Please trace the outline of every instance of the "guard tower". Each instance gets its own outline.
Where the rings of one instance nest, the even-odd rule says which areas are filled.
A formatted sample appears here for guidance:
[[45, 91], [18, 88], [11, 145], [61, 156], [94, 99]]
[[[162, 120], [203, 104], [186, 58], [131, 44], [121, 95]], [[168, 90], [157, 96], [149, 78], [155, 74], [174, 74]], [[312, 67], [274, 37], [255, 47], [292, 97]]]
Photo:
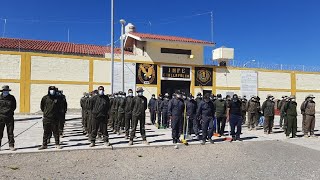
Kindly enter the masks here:
[[222, 47], [215, 49], [212, 51], [212, 56], [213, 60], [217, 61], [220, 67], [221, 66], [227, 66], [227, 63], [228, 65], [230, 61], [234, 59], [234, 48], [229, 48], [222, 46]]

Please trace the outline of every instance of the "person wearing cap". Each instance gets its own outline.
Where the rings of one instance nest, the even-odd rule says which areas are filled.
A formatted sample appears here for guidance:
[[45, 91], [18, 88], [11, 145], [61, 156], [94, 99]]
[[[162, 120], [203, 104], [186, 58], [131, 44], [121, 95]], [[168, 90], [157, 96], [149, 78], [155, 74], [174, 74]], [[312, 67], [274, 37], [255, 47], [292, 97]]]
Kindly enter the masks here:
[[[177, 94], [175, 92], [174, 94], [173, 92], [172, 97], [169, 101], [168, 107], [170, 103], [175, 99], [176, 99]], [[172, 128], [172, 125], [170, 117], [168, 114], [169, 119], [167, 123], [168, 125], [168, 127]]]
[[199, 131], [196, 122], [196, 118], [197, 104], [195, 100], [194, 99], [193, 95], [190, 93], [187, 99], [187, 103], [186, 108], [188, 109], [186, 109], [188, 120], [188, 134], [191, 135], [193, 130], [196, 136], [196, 139], [199, 139]]
[[57, 93], [56, 93], [60, 109], [59, 112], [59, 134], [62, 138], [63, 136], [64, 127], [65, 123], [65, 119], [68, 106], [66, 98], [66, 96], [64, 95], [62, 90], [58, 90], [57, 88]]
[[160, 129], [163, 124], [161, 124], [161, 111], [160, 107], [163, 100], [162, 94], [160, 94], [159, 93], [158, 98], [156, 101], [156, 108], [157, 118], [158, 122], [157, 120], [158, 129]]
[[155, 124], [156, 116], [156, 99], [154, 94], [152, 94], [150, 101], [149, 99], [148, 107], [150, 114], [150, 120], [153, 125]]
[[126, 100], [125, 111], [125, 139], [128, 139], [129, 137], [129, 131], [131, 126], [132, 128], [132, 109], [131, 109], [133, 98], [133, 91], [134, 90], [130, 89], [128, 91], [128, 97], [127, 95], [125, 102]]
[[80, 100], [80, 104], [82, 115], [82, 122], [83, 134], [87, 134], [87, 124], [88, 114], [86, 106], [88, 98], [89, 98], [89, 94], [85, 92], [84, 91], [83, 96]]
[[246, 105], [246, 109], [248, 114], [248, 123], [247, 121], [248, 130], [250, 131], [254, 129], [255, 129], [256, 119], [258, 119], [258, 113], [257, 108], [258, 110], [258, 104], [257, 100], [255, 96], [252, 96], [249, 101], [248, 101]]
[[146, 145], [150, 145], [149, 144], [146, 139], [145, 122], [146, 118], [146, 114], [145, 112], [147, 108], [147, 99], [143, 94], [144, 91], [142, 87], [140, 87], [137, 89], [137, 93], [138, 95], [133, 98], [131, 107], [132, 111], [132, 130], [130, 134], [130, 138], [129, 145], [133, 145], [133, 140], [135, 136], [137, 125], [139, 121], [140, 127], [140, 133], [143, 141]]
[[286, 101], [288, 97], [286, 96], [282, 96], [282, 100], [279, 102], [277, 107], [280, 112], [280, 124], [279, 124], [281, 129], [282, 127], [283, 129], [283, 122], [285, 117], [283, 113], [283, 109], [286, 103]]
[[197, 111], [196, 116], [199, 117], [201, 116], [202, 124], [202, 139], [201, 144], [204, 145], [205, 145], [207, 138], [213, 145], [214, 141], [212, 139], [213, 134], [214, 130], [213, 128], [214, 124], [215, 108], [214, 104], [213, 103], [210, 99], [210, 93], [206, 93], [202, 101], [197, 108]]
[[165, 93], [164, 100], [162, 101], [160, 106], [160, 110], [162, 114], [162, 123], [161, 121], [162, 126], [164, 129], [169, 128], [169, 119], [168, 112], [169, 98], [169, 94], [167, 93]]
[[[228, 105], [227, 110], [227, 122], [230, 122], [231, 131], [232, 141], [237, 141], [235, 140], [242, 141], [240, 137], [242, 128], [242, 121], [241, 106], [242, 102], [239, 99], [236, 93], [235, 95], [234, 93], [233, 97]], [[235, 130], [235, 129], [237, 129], [236, 133]]]
[[286, 124], [286, 138], [290, 139], [289, 135], [292, 134], [292, 138], [294, 138], [296, 137], [297, 127], [297, 106], [296, 99], [294, 95], [290, 96], [289, 100], [286, 104], [284, 108], [284, 112], [286, 116], [287, 121]]
[[168, 114], [171, 120], [172, 131], [172, 135], [173, 143], [175, 146], [175, 148], [178, 148], [177, 144], [179, 140], [180, 134], [182, 128], [181, 124], [183, 123], [183, 119], [185, 106], [184, 102], [182, 98], [181, 92], [177, 91], [176, 94], [176, 98], [171, 100], [168, 106]]
[[[201, 92], [199, 92], [198, 91], [197, 96], [195, 100], [197, 102], [197, 106], [198, 108], [203, 99]], [[195, 118], [200, 118], [200, 119], [197, 119], [196, 123], [197, 121], [198, 130], [200, 131], [202, 127], [201, 126], [201, 121], [201, 117], [197, 117]]]
[[40, 107], [43, 113], [43, 127], [44, 131], [43, 138], [43, 142], [41, 147], [39, 147], [39, 150], [47, 149], [47, 145], [50, 140], [51, 135], [53, 134], [55, 141], [55, 145], [57, 149], [61, 149], [60, 143], [59, 130], [59, 115], [61, 107], [60, 108], [60, 104], [58, 101], [57, 94], [56, 90], [58, 89], [54, 86], [50, 86], [48, 89], [48, 94], [43, 97], [41, 101]]
[[116, 134], [117, 132], [119, 136], [120, 135], [121, 131], [124, 127], [125, 123], [125, 112], [126, 100], [125, 102], [126, 98], [126, 93], [121, 91], [120, 93], [119, 91], [119, 97], [120, 95], [118, 102], [118, 117], [116, 123]]
[[303, 114], [304, 118], [304, 120], [302, 128], [303, 128], [304, 137], [307, 138], [309, 137], [309, 132], [311, 137], [318, 137], [314, 134], [315, 122], [315, 105], [314, 96], [310, 94], [310, 95], [307, 96], [305, 101], [302, 103], [301, 108], [301, 113]]
[[214, 103], [216, 109], [217, 127], [217, 132], [218, 132], [220, 136], [224, 136], [225, 127], [226, 123], [226, 118], [227, 106], [227, 102], [223, 99], [221, 94], [219, 94], [217, 95], [217, 99]]
[[8, 85], [4, 85], [0, 91], [1, 92], [0, 97], [0, 151], [1, 149], [1, 144], [3, 136], [4, 128], [7, 127], [8, 140], [9, 144], [9, 149], [13, 151], [15, 151], [16, 150], [14, 146], [15, 142], [14, 137], [14, 112], [16, 109], [16, 100], [14, 96], [10, 94], [11, 89], [10, 89]]
[[92, 113], [92, 123], [91, 121], [92, 129], [89, 138], [90, 143], [89, 147], [93, 147], [95, 146], [96, 138], [98, 133], [99, 127], [104, 138], [103, 139], [104, 145], [109, 146], [110, 146], [109, 138], [108, 133], [107, 126], [108, 122], [108, 113], [110, 106], [110, 101], [107, 95], [105, 95], [103, 86], [99, 86], [98, 89], [98, 95], [94, 96], [91, 100], [90, 106]]
[[247, 111], [246, 113], [247, 109], [246, 111], [246, 105], [248, 101], [246, 98], [245, 94], [242, 99], [241, 97], [242, 107], [241, 106], [242, 111], [242, 116], [243, 120], [242, 125], [246, 124], [246, 115]]
[[118, 117], [118, 114], [119, 94], [117, 91], [115, 94], [114, 92], [114, 98], [113, 103], [111, 108], [112, 110], [111, 109], [112, 113], [112, 129], [113, 133], [116, 133], [116, 124], [118, 120], [117, 121]]
[[264, 116], [265, 120], [264, 121], [264, 133], [267, 134], [271, 134], [272, 132], [273, 125], [274, 119], [274, 114], [275, 116], [274, 109], [275, 105], [274, 98], [272, 95], [268, 95], [266, 101], [263, 103], [262, 108], [262, 112]]

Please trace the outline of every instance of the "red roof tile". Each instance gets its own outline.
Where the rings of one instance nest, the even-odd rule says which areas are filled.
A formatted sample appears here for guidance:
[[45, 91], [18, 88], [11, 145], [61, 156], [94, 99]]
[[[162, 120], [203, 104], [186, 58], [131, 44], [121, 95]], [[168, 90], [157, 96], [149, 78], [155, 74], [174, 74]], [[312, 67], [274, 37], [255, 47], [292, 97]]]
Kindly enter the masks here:
[[[104, 56], [106, 52], [107, 53], [111, 53], [111, 47], [106, 46], [92, 45], [82, 44], [78, 44], [63, 42], [57, 42], [38, 40], [15, 39], [11, 38], [0, 38], [0, 49], [16, 50], [27, 51], [33, 51], [57, 53], [72, 54], [98, 56]], [[116, 54], [120, 54], [121, 53], [121, 49], [119, 48], [115, 48], [115, 52]], [[130, 52], [125, 51], [127, 52], [124, 53], [129, 54], [133, 54]]]
[[152, 39], [156, 40], [173, 41], [182, 42], [195, 43], [211, 45], [215, 44], [215, 43], [207, 41], [200, 40], [189, 38], [173, 36], [160, 35], [152, 34], [139, 33], [135, 32], [130, 32], [130, 34], [138, 37], [142, 39]]

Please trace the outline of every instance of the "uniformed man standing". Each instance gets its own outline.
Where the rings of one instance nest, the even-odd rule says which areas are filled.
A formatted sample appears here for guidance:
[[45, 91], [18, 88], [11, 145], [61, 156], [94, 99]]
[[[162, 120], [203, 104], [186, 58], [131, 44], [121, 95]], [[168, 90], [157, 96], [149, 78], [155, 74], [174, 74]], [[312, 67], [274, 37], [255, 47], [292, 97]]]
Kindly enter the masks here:
[[157, 116], [158, 122], [157, 120], [158, 128], [159, 130], [162, 125], [163, 127], [163, 124], [161, 124], [161, 111], [160, 107], [163, 100], [162, 94], [160, 94], [159, 93], [158, 98], [156, 102], [156, 110]]
[[52, 132], [55, 139], [55, 145], [57, 149], [61, 149], [60, 143], [59, 130], [59, 118], [61, 107], [59, 107], [60, 103], [58, 101], [56, 89], [58, 89], [54, 86], [50, 86], [48, 89], [48, 94], [43, 97], [41, 101], [40, 107], [43, 113], [43, 127], [44, 131], [43, 138], [43, 143], [39, 150], [47, 149], [47, 144], [52, 134]]
[[305, 100], [301, 106], [301, 109], [302, 113], [305, 117], [305, 120], [303, 128], [304, 136], [304, 137], [308, 138], [309, 137], [308, 135], [310, 132], [310, 136], [313, 137], [318, 137], [314, 134], [315, 122], [315, 103], [314, 98], [316, 98], [312, 95], [308, 95], [306, 101]]
[[297, 105], [296, 101], [295, 96], [290, 96], [289, 100], [286, 104], [284, 108], [285, 115], [287, 116], [287, 121], [286, 128], [287, 126], [286, 133], [286, 138], [290, 139], [289, 135], [292, 134], [292, 138], [294, 138], [296, 137], [297, 127]]
[[132, 108], [131, 110], [133, 99], [133, 91], [134, 90], [130, 89], [128, 91], [128, 96], [126, 97], [125, 114], [125, 139], [129, 139], [129, 132], [131, 126], [132, 128]]
[[214, 103], [216, 109], [217, 127], [218, 132], [220, 136], [224, 136], [224, 134], [226, 122], [227, 104], [227, 102], [226, 101], [222, 99], [222, 95], [220, 94], [217, 95], [217, 99]]
[[212, 139], [213, 134], [214, 118], [215, 112], [215, 108], [213, 103], [210, 99], [210, 95], [208, 92], [204, 97], [202, 101], [197, 109], [197, 117], [200, 117], [201, 115], [202, 123], [202, 139], [201, 144], [204, 145], [205, 145], [207, 138], [209, 141], [209, 142], [213, 144], [214, 142]]
[[[233, 97], [228, 105], [227, 112], [227, 122], [231, 121], [230, 122], [231, 130], [232, 141], [234, 141], [239, 140], [237, 141], [242, 141], [240, 137], [242, 128], [242, 121], [241, 106], [241, 102], [238, 97], [237, 94], [234, 94]], [[237, 129], [237, 130], [235, 133], [235, 129]]]
[[62, 90], [59, 91], [57, 88], [57, 97], [59, 104], [60, 109], [59, 112], [59, 134], [62, 138], [63, 136], [64, 127], [65, 123], [65, 119], [67, 110], [67, 105], [66, 96], [64, 95]]
[[119, 96], [120, 96], [118, 99], [118, 117], [116, 123], [116, 134], [117, 132], [119, 136], [120, 134], [120, 132], [123, 127], [124, 127], [125, 115], [125, 104], [126, 106], [125, 92], [119, 92]]
[[243, 120], [242, 125], [246, 124], [246, 113], [247, 109], [246, 108], [247, 100], [245, 95], [241, 100], [242, 104], [241, 111], [242, 109], [242, 116]]
[[108, 97], [104, 93], [104, 87], [99, 85], [98, 90], [98, 95], [94, 96], [91, 100], [91, 102], [92, 120], [91, 125], [92, 123], [92, 129], [89, 140], [91, 141], [90, 147], [94, 147], [95, 145], [96, 137], [100, 126], [101, 130], [103, 136], [103, 140], [104, 144], [108, 146], [110, 145], [107, 127], [108, 122], [108, 113], [110, 106], [110, 102]]
[[172, 135], [173, 143], [175, 146], [175, 148], [178, 148], [177, 144], [180, 136], [180, 128], [182, 121], [183, 123], [185, 105], [180, 92], [177, 92], [176, 94], [176, 98], [171, 100], [168, 106], [168, 114], [171, 120], [172, 131]]
[[196, 136], [196, 139], [200, 140], [199, 139], [199, 131], [196, 122], [197, 103], [196, 102], [194, 99], [194, 98], [190, 92], [190, 96], [189, 94], [187, 104], [187, 109], [188, 125], [188, 134], [191, 135], [193, 130]]
[[7, 127], [8, 140], [9, 144], [9, 149], [13, 151], [15, 151], [16, 150], [14, 146], [15, 141], [14, 138], [14, 112], [16, 108], [16, 100], [14, 96], [9, 93], [11, 90], [8, 85], [4, 85], [0, 91], [1, 92], [0, 99], [0, 151], [1, 149], [1, 143], [3, 136], [4, 128]]
[[271, 134], [272, 132], [273, 125], [274, 119], [274, 114], [275, 116], [274, 109], [275, 108], [274, 97], [272, 95], [268, 95], [266, 100], [263, 104], [262, 107], [262, 111], [265, 119], [264, 122], [264, 133], [267, 134]]
[[248, 102], [246, 106], [246, 108], [248, 112], [248, 128], [250, 132], [252, 129], [256, 129], [256, 122], [258, 118], [258, 105], [257, 98], [253, 96]]
[[285, 96], [282, 96], [282, 100], [280, 101], [278, 105], [278, 109], [280, 112], [280, 128], [284, 127], [283, 126], [284, 115], [283, 112], [284, 105], [286, 104], [286, 99], [289, 97]]
[[87, 134], [87, 120], [88, 116], [87, 115], [88, 113], [86, 107], [87, 102], [88, 98], [89, 98], [88, 93], [84, 92], [83, 95], [83, 96], [80, 100], [80, 104], [82, 112], [82, 122], [83, 134]]
[[169, 119], [168, 112], [169, 98], [169, 94], [167, 93], [165, 93], [164, 99], [161, 103], [160, 108], [160, 110], [162, 114], [162, 126], [164, 129], [169, 128]]
[[132, 132], [131, 130], [129, 145], [133, 145], [133, 139], [135, 136], [137, 125], [139, 121], [140, 127], [140, 133], [144, 143], [147, 145], [149, 145], [149, 144], [146, 139], [145, 124], [146, 113], [145, 112], [147, 108], [147, 99], [143, 94], [144, 90], [140, 86], [137, 90], [137, 94], [139, 94], [133, 98], [131, 107], [132, 111]]
[[114, 95], [114, 98], [113, 103], [111, 109], [112, 107], [112, 127], [113, 133], [116, 133], [116, 125], [118, 117], [118, 108], [119, 100], [118, 93], [117, 91]]
[[[202, 95], [199, 91], [195, 100], [197, 103], [197, 108], [198, 108], [203, 99]], [[202, 127], [201, 126], [201, 118], [202, 117], [196, 117], [197, 119], [196, 124], [197, 122], [198, 130], [200, 131]], [[200, 118], [199, 120], [198, 118], [199, 118]]]
[[150, 114], [150, 118], [151, 122], [154, 126], [156, 118], [156, 99], [154, 94], [152, 94], [152, 96], [150, 100], [149, 99], [148, 107]]

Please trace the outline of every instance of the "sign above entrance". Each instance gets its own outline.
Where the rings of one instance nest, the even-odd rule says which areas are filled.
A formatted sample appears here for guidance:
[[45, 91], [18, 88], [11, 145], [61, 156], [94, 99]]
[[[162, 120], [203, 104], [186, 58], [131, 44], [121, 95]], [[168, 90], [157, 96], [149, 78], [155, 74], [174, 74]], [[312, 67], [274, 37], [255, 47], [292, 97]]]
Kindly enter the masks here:
[[212, 68], [200, 67], [195, 67], [195, 86], [212, 86], [212, 76], [213, 70]]
[[187, 81], [191, 81], [191, 67], [173, 66], [162, 66], [161, 71], [161, 79], [164, 80], [178, 80]]
[[157, 65], [153, 64], [143, 64], [137, 63], [136, 66], [136, 84], [157, 84]]

